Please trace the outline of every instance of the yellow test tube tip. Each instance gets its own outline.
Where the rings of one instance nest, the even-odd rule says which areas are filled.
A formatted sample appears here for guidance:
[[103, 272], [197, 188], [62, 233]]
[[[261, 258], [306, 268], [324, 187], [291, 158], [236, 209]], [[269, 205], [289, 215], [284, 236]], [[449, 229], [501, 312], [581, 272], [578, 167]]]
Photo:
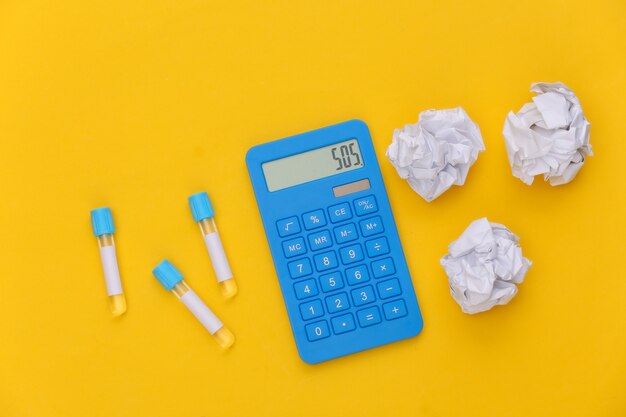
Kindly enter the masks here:
[[127, 308], [124, 294], [117, 294], [109, 297], [110, 308], [113, 315], [115, 316], [119, 316], [125, 313]]
[[234, 297], [237, 293], [238, 291], [238, 287], [234, 278], [230, 278], [219, 283], [220, 289], [222, 293], [226, 298], [230, 298]]
[[225, 326], [223, 326], [212, 335], [220, 346], [221, 348], [226, 349], [230, 347], [234, 344], [235, 340], [233, 333], [228, 330]]

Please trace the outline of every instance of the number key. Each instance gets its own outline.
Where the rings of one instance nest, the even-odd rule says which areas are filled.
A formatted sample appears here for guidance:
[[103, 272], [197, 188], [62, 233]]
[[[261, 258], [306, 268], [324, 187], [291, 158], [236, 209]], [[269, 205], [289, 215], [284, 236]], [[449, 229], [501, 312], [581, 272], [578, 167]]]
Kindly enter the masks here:
[[323, 292], [328, 292], [339, 289], [344, 287], [344, 283], [340, 272], [333, 272], [335, 273], [326, 274], [319, 277], [321, 288]]
[[356, 307], [367, 304], [375, 301], [376, 299], [373, 287], [370, 285], [364, 287], [356, 289], [351, 292], [353, 302]]
[[370, 279], [368, 271], [366, 265], [362, 265], [347, 269], [345, 272], [347, 280], [349, 285], [356, 285], [367, 281]]
[[318, 271], [324, 271], [330, 269], [336, 268], [338, 264], [338, 260], [334, 251], [329, 251], [315, 256], [314, 259], [315, 266]]
[[288, 267], [291, 278], [299, 278], [308, 275], [312, 273], [312, 269], [311, 264], [308, 258], [303, 259], [291, 262], [288, 265]]
[[320, 317], [324, 315], [323, 307], [321, 302], [318, 298], [317, 300], [315, 300], [300, 304], [300, 310], [303, 320], [309, 320], [315, 318]]
[[349, 308], [350, 307], [347, 294], [345, 293], [340, 293], [326, 298], [326, 302], [327, 310], [332, 314]]
[[330, 336], [330, 333], [327, 321], [323, 320], [318, 322], [309, 324], [305, 326], [305, 330], [307, 335], [308, 340], [312, 342], [318, 340], [323, 339]]
[[342, 262], [345, 265], [361, 261], [364, 257], [361, 245], [360, 244], [357, 244], [342, 248], [339, 250]]
[[306, 279], [308, 280], [301, 281], [294, 284], [294, 290], [297, 299], [303, 299], [318, 295], [318, 290], [316, 282], [314, 279]]

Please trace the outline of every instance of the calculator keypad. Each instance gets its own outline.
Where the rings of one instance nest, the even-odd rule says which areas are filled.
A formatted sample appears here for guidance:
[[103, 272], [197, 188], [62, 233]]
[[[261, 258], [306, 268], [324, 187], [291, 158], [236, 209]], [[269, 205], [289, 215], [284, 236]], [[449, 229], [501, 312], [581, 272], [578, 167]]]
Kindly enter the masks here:
[[284, 238], [282, 246], [286, 258], [301, 257], [288, 263], [289, 274], [294, 281], [293, 289], [296, 299], [301, 300], [299, 307], [308, 340], [312, 342], [330, 337], [337, 337], [357, 329], [378, 325], [385, 321], [400, 319], [408, 314], [402, 295], [400, 281], [395, 275], [394, 255], [390, 251], [389, 242], [383, 234], [385, 229], [381, 216], [375, 214], [378, 210], [376, 199], [371, 195], [346, 202], [292, 216], [278, 221], [277, 226], [280, 236]]

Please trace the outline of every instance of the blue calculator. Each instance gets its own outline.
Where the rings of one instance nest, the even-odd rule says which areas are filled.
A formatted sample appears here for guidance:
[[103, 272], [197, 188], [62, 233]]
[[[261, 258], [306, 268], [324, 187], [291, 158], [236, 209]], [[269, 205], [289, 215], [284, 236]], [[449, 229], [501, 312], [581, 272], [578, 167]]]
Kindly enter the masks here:
[[354, 120], [253, 147], [247, 152], [246, 161], [299, 354], [305, 362], [313, 364], [414, 336], [422, 330], [423, 323], [413, 286], [367, 125], [360, 120]]

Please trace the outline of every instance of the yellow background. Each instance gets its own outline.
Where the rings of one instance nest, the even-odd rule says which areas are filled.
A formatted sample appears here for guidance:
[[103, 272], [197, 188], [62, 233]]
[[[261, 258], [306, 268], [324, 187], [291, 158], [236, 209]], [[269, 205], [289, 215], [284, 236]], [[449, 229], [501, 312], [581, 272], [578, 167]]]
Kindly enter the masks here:
[[[625, 215], [626, 4], [622, 1], [502, 1], [311, 2], [99, 1], [0, 1], [0, 236], [0, 416], [434, 416], [626, 416], [626, 332]], [[415, 338], [315, 366], [304, 365], [297, 355], [243, 159], [249, 146], [353, 118], [362, 118], [371, 130], [425, 320], [424, 332]], [[529, 101], [531, 81], [563, 81], [578, 94], [591, 126], [594, 153], [573, 183], [554, 189], [540, 180], [530, 188], [511, 175], [501, 132], [506, 113]], [[482, 130], [487, 149], [470, 172], [468, 181], [428, 205], [401, 180], [383, 155], [395, 128], [416, 121], [420, 110], [463, 106]], [[535, 262], [511, 304], [474, 317], [463, 314], [450, 296], [439, 258], [472, 220], [484, 216], [507, 225], [520, 236], [524, 254]], [[164, 256], [179, 266], [189, 283], [237, 335], [234, 349], [223, 353], [174, 296], [163, 290], [150, 272]], [[191, 218], [185, 197], [200, 190], [208, 190], [216, 208], [218, 225], [240, 287], [240, 294], [228, 303], [220, 296], [198, 228]], [[119, 261], [128, 304], [128, 313], [116, 320], [109, 313], [96, 241], [91, 232], [89, 210], [104, 204], [113, 208]]]

